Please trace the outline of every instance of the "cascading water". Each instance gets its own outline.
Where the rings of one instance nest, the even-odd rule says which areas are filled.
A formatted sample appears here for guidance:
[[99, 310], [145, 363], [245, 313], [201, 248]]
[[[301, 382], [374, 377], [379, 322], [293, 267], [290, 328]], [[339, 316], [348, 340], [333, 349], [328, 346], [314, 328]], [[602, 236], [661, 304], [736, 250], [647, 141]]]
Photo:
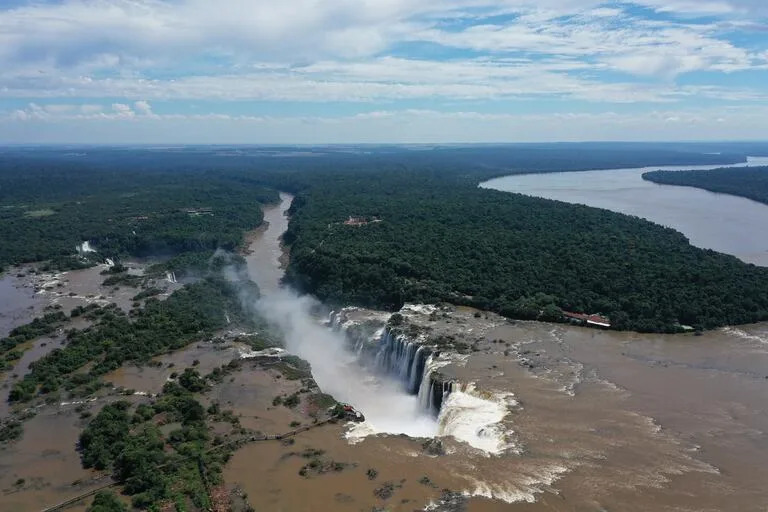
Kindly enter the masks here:
[[[257, 283], [264, 296], [256, 304], [262, 316], [283, 331], [286, 350], [311, 363], [313, 377], [323, 391], [333, 395], [337, 400], [350, 403], [364, 413], [366, 421], [351, 427], [346, 434], [351, 442], [379, 433], [405, 434], [414, 437], [434, 437], [440, 435], [451, 435], [472, 445], [477, 444], [477, 433], [487, 426], [459, 413], [448, 415], [446, 404], [461, 403], [464, 395], [458, 392], [457, 384], [438, 379], [438, 369], [453, 362], [443, 354], [439, 354], [422, 340], [395, 334], [384, 326], [392, 314], [381, 312], [363, 311], [367, 322], [360, 324], [348, 321], [350, 313], [358, 310], [350, 308], [331, 315], [326, 326], [319, 323], [313, 313], [319, 305], [312, 299], [281, 287], [278, 280], [282, 275], [279, 258], [280, 250], [276, 247], [267, 254], [255, 251], [247, 258], [251, 280]], [[264, 211], [269, 230], [281, 233], [286, 229], [285, 213], [291, 197], [281, 193], [282, 207]], [[411, 306], [403, 307], [403, 313], [414, 315], [428, 315], [434, 311], [433, 306]], [[279, 236], [270, 237], [264, 234], [261, 239], [279, 245]], [[492, 417], [480, 415], [487, 420]]]
[[[414, 437], [432, 437], [437, 435], [438, 425], [436, 415], [427, 413], [420, 408], [417, 396], [404, 392], [401, 381], [392, 377], [388, 372], [371, 370], [375, 355], [370, 359], [370, 339], [356, 351], [346, 334], [343, 322], [332, 317], [329, 328], [318, 322], [312, 311], [317, 305], [310, 297], [298, 295], [287, 289], [282, 289], [258, 301], [257, 306], [262, 315], [278, 327], [283, 333], [287, 350], [310, 363], [314, 379], [323, 391], [332, 395], [339, 401], [350, 403], [364, 413], [366, 421], [353, 427], [347, 434], [352, 439], [362, 439], [368, 435], [380, 433], [405, 434]], [[395, 365], [396, 357], [387, 357], [387, 365]]]
[[[388, 327], [378, 328], [371, 334], [355, 329], [356, 323], [350, 320], [345, 312], [331, 313], [328, 324], [332, 331], [345, 334], [349, 356], [355, 358], [359, 367], [367, 368], [374, 374], [396, 381], [402, 390], [415, 397], [418, 410], [427, 415], [437, 419], [436, 436], [452, 436], [488, 454], [499, 454], [513, 446], [507, 440], [506, 430], [501, 422], [508, 413], [508, 407], [515, 404], [511, 394], [500, 394], [480, 393], [472, 383], [463, 385], [442, 375], [439, 369], [455, 362], [458, 358], [441, 352], [420, 337], [413, 339]], [[356, 436], [376, 433], [375, 429], [366, 430], [365, 426], [354, 428]]]
[[349, 326], [342, 314], [331, 313], [328, 324], [335, 332], [344, 332], [348, 339], [348, 346], [356, 356], [359, 364], [373, 370], [376, 374], [396, 380], [407, 394], [417, 396], [420, 410], [437, 418], [445, 396], [451, 392], [452, 387], [450, 382], [437, 381], [435, 377], [436, 370], [450, 363], [450, 359], [440, 358], [439, 353], [419, 340], [415, 341], [402, 334], [396, 333], [387, 327], [377, 329], [371, 337], [363, 335], [352, 335], [348, 330]]
[[77, 252], [80, 256], [84, 256], [88, 254], [89, 253], [94, 253], [97, 251], [90, 245], [89, 241], [84, 241], [83, 243], [75, 247]]

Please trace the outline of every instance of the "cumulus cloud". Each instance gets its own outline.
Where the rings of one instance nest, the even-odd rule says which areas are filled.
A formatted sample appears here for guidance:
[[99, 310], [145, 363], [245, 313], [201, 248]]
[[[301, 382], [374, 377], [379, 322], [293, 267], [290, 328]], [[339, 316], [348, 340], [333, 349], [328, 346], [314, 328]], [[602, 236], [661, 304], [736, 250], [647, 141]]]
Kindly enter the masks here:
[[[174, 101], [323, 102], [366, 103], [384, 120], [396, 117], [385, 113], [396, 102], [499, 102], [526, 101], [543, 111], [552, 111], [551, 100], [605, 104], [604, 110], [620, 104], [654, 105], [711, 100], [736, 103], [765, 101], [768, 91], [765, 86], [727, 86], [713, 76], [768, 69], [768, 42], [763, 38], [746, 39], [768, 25], [768, 3], [763, 0], [635, 0], [631, 2], [606, 2], [602, 0], [284, 0], [61, 0], [46, 2], [20, 0], [0, 9], [0, 101], [14, 102], [4, 115], [17, 121], [65, 120], [151, 121], [189, 120], [188, 116], [157, 115], [151, 105]], [[690, 81], [680, 77], [706, 71]], [[18, 109], [17, 102], [21, 99], [32, 104]], [[231, 118], [212, 112], [221, 121]]]
[[137, 112], [143, 115], [151, 116], [153, 114], [152, 109], [150, 105], [147, 101], [142, 100], [134, 103], [134, 107]]
[[135, 116], [134, 112], [129, 105], [120, 103], [112, 103], [112, 109], [114, 113], [117, 117], [127, 118], [131, 118]]

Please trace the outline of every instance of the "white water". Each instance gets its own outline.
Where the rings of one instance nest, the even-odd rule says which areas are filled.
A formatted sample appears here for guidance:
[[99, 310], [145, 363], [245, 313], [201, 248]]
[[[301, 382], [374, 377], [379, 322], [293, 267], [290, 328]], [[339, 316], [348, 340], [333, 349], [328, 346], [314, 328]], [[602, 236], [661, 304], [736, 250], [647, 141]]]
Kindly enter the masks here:
[[511, 395], [504, 395], [492, 396], [487, 398], [479, 396], [471, 383], [465, 390], [453, 390], [446, 398], [443, 403], [438, 420], [439, 426], [439, 436], [451, 436], [489, 454], [500, 454], [512, 447], [512, 443], [507, 439], [508, 435], [507, 429], [502, 422], [508, 413], [508, 405]]
[[[372, 367], [377, 371], [389, 375], [399, 381], [401, 389], [408, 389], [417, 394], [419, 410], [438, 416], [436, 437], [452, 437], [488, 454], [498, 455], [513, 447], [508, 429], [502, 422], [508, 413], [508, 406], [516, 404], [510, 393], [500, 394], [482, 393], [471, 383], [462, 387], [459, 382], [436, 382], [430, 377], [433, 373], [451, 364], [463, 364], [465, 357], [443, 352], [439, 357], [429, 355], [418, 373], [419, 354], [428, 348], [423, 345], [424, 339], [411, 340], [401, 335], [396, 337], [380, 328], [369, 342], [379, 344]], [[433, 306], [406, 305], [399, 312], [405, 316], [427, 316], [435, 310]], [[377, 433], [376, 427], [365, 424], [354, 428], [350, 435], [354, 440]], [[344, 331], [349, 325], [338, 321], [344, 315], [333, 315], [332, 324]], [[355, 361], [361, 361], [362, 344], [359, 340], [353, 352]], [[442, 394], [442, 404], [434, 402]], [[435, 391], [435, 386], [443, 386]]]
[[[389, 376], [375, 372], [361, 365], [362, 342], [355, 350], [349, 350], [343, 324], [337, 324], [338, 329], [330, 329], [322, 324], [312, 312], [318, 303], [308, 296], [299, 296], [294, 291], [278, 286], [282, 272], [279, 262], [279, 233], [271, 232], [285, 227], [284, 214], [293, 197], [281, 194], [281, 207], [268, 210], [269, 220], [267, 230], [255, 244], [254, 251], [249, 258], [249, 273], [265, 295], [256, 302], [261, 315], [283, 332], [287, 351], [311, 363], [313, 377], [321, 389], [338, 400], [353, 405], [365, 415], [365, 422], [351, 425], [345, 436], [353, 443], [375, 434], [404, 434], [414, 437], [451, 436], [489, 454], [497, 454], [508, 448], [505, 431], [500, 423], [508, 411], [504, 397], [480, 397], [471, 386], [452, 397], [449, 393], [437, 419], [431, 410], [433, 397], [429, 376], [431, 372], [454, 362], [450, 357], [430, 358], [419, 376], [415, 374], [415, 364], [408, 361], [419, 354], [420, 348], [414, 346], [400, 347], [400, 355], [390, 353], [383, 362], [380, 357], [377, 362], [390, 372]], [[435, 310], [433, 306], [406, 305], [401, 312], [405, 316], [428, 315]], [[405, 393], [406, 387], [413, 390], [416, 379], [421, 379], [418, 396]], [[382, 328], [375, 336], [382, 339], [385, 333]], [[241, 354], [247, 358], [257, 354]], [[389, 316], [382, 314], [382, 322]]]
[[323, 391], [332, 395], [339, 401], [350, 403], [364, 413], [366, 420], [363, 424], [354, 426], [348, 434], [350, 439], [359, 439], [373, 433], [404, 434], [414, 437], [431, 437], [437, 434], [437, 421], [420, 409], [417, 397], [404, 393], [401, 384], [393, 379], [373, 376], [359, 364], [356, 354], [346, 349], [346, 341], [343, 334], [321, 325], [311, 311], [316, 304], [308, 296], [299, 296], [289, 289], [281, 289], [259, 301], [257, 307], [264, 316], [284, 333], [286, 350], [311, 363], [313, 376]]
[[84, 241], [82, 244], [76, 247], [78, 254], [83, 255], [89, 253], [93, 253], [97, 251], [90, 245], [89, 241]]

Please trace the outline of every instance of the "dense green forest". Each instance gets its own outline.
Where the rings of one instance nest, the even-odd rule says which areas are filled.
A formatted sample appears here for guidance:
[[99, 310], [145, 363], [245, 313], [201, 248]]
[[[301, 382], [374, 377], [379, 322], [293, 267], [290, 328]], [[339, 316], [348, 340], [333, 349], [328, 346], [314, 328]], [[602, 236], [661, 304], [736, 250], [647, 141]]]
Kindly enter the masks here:
[[[681, 234], [646, 221], [598, 209], [472, 187], [464, 175], [455, 181], [445, 176], [393, 172], [362, 177], [350, 177], [314, 184], [296, 198], [287, 240], [293, 244], [287, 278], [299, 288], [332, 303], [350, 303], [393, 309], [408, 301], [447, 301], [490, 309], [515, 318], [555, 318], [559, 309], [608, 314], [616, 328], [644, 331], [676, 331], [678, 323], [705, 328], [768, 319], [768, 270], [745, 264], [734, 257], [692, 247]], [[360, 226], [349, 226], [342, 223], [350, 216], [379, 221]]]
[[[128, 401], [119, 401], [105, 406], [80, 434], [79, 445], [83, 467], [111, 471], [115, 480], [123, 484], [123, 492], [132, 497], [132, 504], [135, 508], [160, 510], [165, 503], [174, 503], [178, 510], [190, 510], [189, 503], [197, 510], [210, 510], [212, 506], [207, 489], [221, 483], [221, 469], [231, 454], [232, 447], [221, 446], [224, 438], [212, 435], [206, 420], [222, 422], [229, 421], [236, 432], [240, 430], [239, 421], [231, 412], [221, 411], [216, 403], [206, 409], [196, 398], [195, 394], [208, 388], [208, 380], [189, 368], [184, 373], [188, 379], [179, 378], [166, 384], [161, 395], [149, 404], [143, 403], [134, 408]], [[160, 425], [179, 425], [164, 435]], [[115, 496], [106, 495], [102, 499], [106, 504], [116, 502]]]
[[643, 179], [661, 184], [696, 187], [714, 192], [740, 196], [760, 202], [768, 204], [768, 167], [750, 167], [748, 168], [726, 168], [704, 171], [654, 171], [643, 174]]
[[[76, 243], [88, 239], [105, 255], [175, 253], [166, 268], [191, 268], [207, 259], [214, 248], [236, 246], [244, 230], [262, 221], [254, 202], [275, 201], [277, 189], [297, 193], [286, 241], [294, 246], [286, 280], [330, 303], [349, 303], [394, 309], [406, 301], [449, 301], [494, 310], [514, 318], [557, 319], [561, 309], [609, 315], [615, 328], [648, 331], [675, 331], [679, 323], [703, 328], [768, 319], [768, 271], [724, 255], [691, 247], [682, 235], [649, 222], [601, 210], [477, 188], [478, 182], [502, 174], [677, 164], [722, 164], [744, 161], [746, 153], [768, 152], [767, 145], [704, 145], [628, 144], [550, 144], [416, 147], [376, 146], [297, 148], [275, 147], [194, 147], [171, 149], [83, 148], [79, 151], [48, 149], [6, 151], [0, 155], [0, 212], [10, 221], [0, 223], [0, 237], [15, 241], [0, 248], [0, 263], [70, 255]], [[377, 222], [352, 227], [342, 224], [350, 215]]]
[[220, 248], [231, 250], [241, 244], [243, 232], [261, 225], [262, 213], [258, 203], [276, 202], [278, 198], [275, 191], [256, 186], [243, 187], [240, 182], [200, 170], [182, 172], [134, 170], [128, 161], [108, 171], [75, 166], [66, 161], [60, 164], [24, 159], [0, 159], [0, 241], [0, 271], [6, 265], [53, 259], [55, 266], [67, 268], [77, 266], [78, 261], [72, 258], [79, 244], [87, 240], [99, 254], [84, 254], [92, 258], [170, 255], [192, 251], [210, 251]]

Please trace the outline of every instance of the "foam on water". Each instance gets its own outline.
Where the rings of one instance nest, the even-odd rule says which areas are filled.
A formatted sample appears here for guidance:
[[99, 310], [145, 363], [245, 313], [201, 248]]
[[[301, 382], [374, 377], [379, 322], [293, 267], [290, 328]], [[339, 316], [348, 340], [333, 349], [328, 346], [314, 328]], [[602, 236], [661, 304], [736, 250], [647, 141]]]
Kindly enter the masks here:
[[502, 422], [508, 413], [508, 405], [515, 403], [510, 394], [492, 394], [482, 398], [471, 383], [463, 390], [455, 390], [448, 394], [443, 403], [438, 419], [440, 436], [451, 436], [487, 454], [498, 455], [513, 447], [508, 438], [509, 431]]
[[469, 497], [482, 497], [499, 500], [509, 503], [517, 503], [521, 502], [534, 503], [536, 499], [536, 495], [542, 492], [545, 487], [549, 487], [563, 475], [569, 471], [567, 467], [553, 464], [538, 468], [532, 465], [529, 474], [521, 475], [516, 475], [512, 481], [502, 484], [494, 484], [475, 480], [471, 489], [464, 490], [462, 494]]
[[721, 330], [728, 334], [742, 339], [751, 341], [755, 341], [762, 345], [768, 345], [768, 337], [748, 333], [745, 331], [735, 327], [726, 327]]
[[264, 316], [283, 332], [287, 350], [310, 363], [314, 379], [323, 391], [330, 394], [340, 401], [352, 404], [364, 413], [366, 421], [350, 430], [347, 435], [350, 440], [360, 439], [368, 435], [385, 433], [390, 434], [404, 434], [414, 437], [431, 437], [437, 434], [437, 420], [420, 409], [417, 397], [404, 393], [401, 384], [393, 379], [373, 377], [367, 370], [359, 365], [357, 355], [346, 348], [346, 340], [343, 332], [338, 332], [321, 325], [312, 313], [312, 309], [318, 304], [310, 298], [298, 295], [289, 290], [283, 289], [258, 302], [257, 306]]

